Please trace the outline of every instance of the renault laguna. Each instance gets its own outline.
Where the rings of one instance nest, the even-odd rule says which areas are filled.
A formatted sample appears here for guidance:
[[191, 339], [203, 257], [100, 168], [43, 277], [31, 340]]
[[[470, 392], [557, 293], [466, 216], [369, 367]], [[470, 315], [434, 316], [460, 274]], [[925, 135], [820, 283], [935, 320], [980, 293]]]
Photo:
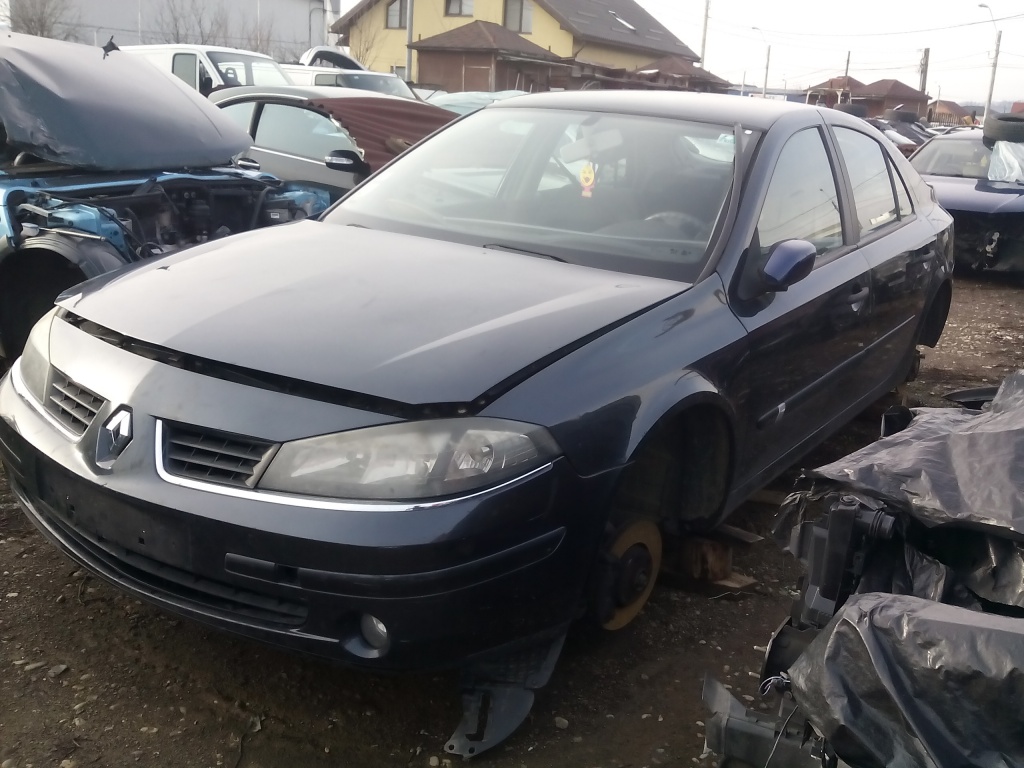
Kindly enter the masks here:
[[24, 353], [0, 385], [0, 453], [14, 492], [36, 527], [68, 556], [118, 587], [177, 614], [262, 641], [374, 669], [464, 668], [464, 718], [447, 749], [473, 755], [500, 741], [520, 723], [549, 675], [569, 622], [587, 615], [611, 631], [635, 620], [652, 591], [664, 551], [691, 531], [707, 528], [915, 370], [919, 346], [938, 342], [951, 300], [951, 221], [907, 161], [867, 123], [835, 111], [754, 99], [678, 93], [574, 93], [530, 95], [494, 104], [445, 128], [381, 170], [317, 219], [225, 238], [87, 282], [64, 294], [31, 333]]

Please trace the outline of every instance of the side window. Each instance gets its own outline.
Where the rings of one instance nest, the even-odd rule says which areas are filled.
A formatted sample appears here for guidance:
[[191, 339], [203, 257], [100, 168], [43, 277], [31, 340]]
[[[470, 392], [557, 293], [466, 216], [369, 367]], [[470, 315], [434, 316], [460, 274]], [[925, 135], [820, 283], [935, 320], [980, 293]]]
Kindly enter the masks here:
[[880, 228], [898, 219], [899, 209], [895, 197], [887, 161], [883, 149], [873, 138], [852, 129], [836, 127], [835, 134], [850, 177], [856, 209], [862, 236]]
[[250, 131], [251, 121], [255, 106], [255, 102], [244, 102], [230, 105], [221, 109], [222, 113], [229, 117], [234, 123], [247, 133]]
[[894, 180], [899, 208], [899, 217], [902, 219], [913, 214], [913, 208], [908, 190], [905, 182], [894, 166], [890, 162], [890, 168]]
[[321, 162], [331, 150], [355, 149], [355, 144], [347, 133], [328, 118], [320, 114], [304, 108], [277, 104], [266, 104], [263, 108], [256, 131], [256, 143], [259, 147], [291, 154]]
[[199, 64], [197, 55], [190, 53], [176, 53], [172, 59], [172, 73], [193, 88], [198, 88], [198, 70]]
[[819, 256], [843, 244], [843, 233], [835, 177], [819, 129], [812, 128], [800, 131], [790, 138], [779, 158], [762, 207], [757, 228], [759, 244], [763, 255], [773, 244], [786, 239], [802, 239], [815, 244]]
[[319, 86], [337, 86], [338, 82], [339, 76], [334, 74], [316, 74], [314, 80], [314, 85]]

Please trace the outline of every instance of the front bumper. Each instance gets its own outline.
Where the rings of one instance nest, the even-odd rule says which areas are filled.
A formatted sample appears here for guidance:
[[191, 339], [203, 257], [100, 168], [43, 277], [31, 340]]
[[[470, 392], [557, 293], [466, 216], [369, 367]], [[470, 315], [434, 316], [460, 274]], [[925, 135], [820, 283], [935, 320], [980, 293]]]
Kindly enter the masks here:
[[[12, 382], [15, 369], [0, 384], [0, 455], [12, 488], [31, 520], [52, 543], [81, 565], [120, 588], [165, 609], [212, 626], [291, 649], [378, 669], [406, 669], [461, 665], [475, 657], [559, 632], [578, 614], [602, 529], [599, 512], [609, 478], [579, 478], [561, 459], [519, 481], [434, 508], [331, 510], [231, 497], [165, 482], [158, 476], [154, 448], [158, 422], [143, 385], [133, 403], [136, 430], [130, 445], [108, 471], [91, 465], [94, 434], [122, 399], [111, 397], [80, 441], [68, 440]], [[382, 649], [369, 645], [359, 628], [364, 613], [377, 617], [388, 629], [388, 644]], [[97, 354], [132, 356], [98, 342]], [[205, 378], [168, 368], [160, 376]], [[153, 362], [120, 360], [122, 364], [167, 368]], [[221, 381], [209, 386], [241, 388]]]

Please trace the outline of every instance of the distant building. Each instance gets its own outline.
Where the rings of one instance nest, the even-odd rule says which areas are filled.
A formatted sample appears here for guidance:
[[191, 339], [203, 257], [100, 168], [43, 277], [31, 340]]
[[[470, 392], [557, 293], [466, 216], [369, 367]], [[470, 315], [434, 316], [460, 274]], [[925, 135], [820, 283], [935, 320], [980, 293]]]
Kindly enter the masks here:
[[885, 79], [865, 84], [852, 77], [844, 76], [833, 78], [805, 90], [805, 100], [811, 104], [821, 103], [826, 106], [833, 107], [841, 103], [861, 104], [865, 107], [868, 117], [878, 117], [887, 109], [898, 108], [915, 113], [922, 117], [926, 115], [929, 98], [925, 93], [894, 79]]
[[969, 125], [973, 124], [971, 111], [955, 102], [947, 100], [934, 100], [928, 106], [927, 117], [928, 121], [935, 124], [951, 126], [958, 125]]
[[855, 78], [848, 76], [832, 78], [809, 88], [805, 92], [805, 102], [812, 105], [820, 102], [823, 106], [834, 107], [838, 104], [851, 101], [853, 90], [865, 87], [863, 83]]
[[[60, 14], [54, 35], [76, 40], [83, 43], [101, 45], [111, 37], [120, 44], [180, 42], [214, 44], [262, 51], [282, 60], [296, 59], [308, 47], [328, 43], [328, 28], [339, 16], [340, 0], [77, 0], [64, 4], [55, 4]], [[16, 17], [19, 6], [30, 9], [38, 8], [37, 0], [0, 0], [0, 24], [6, 12]]]
[[[700, 58], [634, 0], [543, 0], [415, 0], [411, 22], [413, 49], [423, 52], [413, 57], [413, 71], [405, 74], [409, 2], [405, 0], [361, 0], [330, 29], [342, 36], [355, 55], [372, 69], [395, 72], [412, 79], [427, 81], [426, 74], [417, 71], [417, 58], [425, 55], [436, 67], [437, 55], [427, 55], [426, 51], [438, 52], [438, 45], [450, 52], [445, 56], [452, 62], [458, 45], [466, 46], [465, 51], [489, 55], [488, 51], [511, 62], [514, 48], [531, 51], [526, 63], [531, 69], [540, 50], [563, 62], [561, 67], [550, 66], [552, 75], [559, 68], [571, 88], [586, 83], [616, 83], [632, 79], [630, 74], [654, 60], [668, 55], [696, 63]], [[495, 25], [523, 38], [530, 45], [521, 45], [478, 24], [474, 30], [452, 38], [441, 36], [477, 21]], [[494, 36], [494, 45], [487, 41], [488, 35]]]

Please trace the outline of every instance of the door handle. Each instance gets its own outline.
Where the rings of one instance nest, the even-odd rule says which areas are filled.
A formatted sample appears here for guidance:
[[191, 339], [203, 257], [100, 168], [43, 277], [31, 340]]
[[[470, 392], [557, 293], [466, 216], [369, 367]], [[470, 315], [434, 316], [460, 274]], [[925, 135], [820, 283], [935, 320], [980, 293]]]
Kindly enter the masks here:
[[869, 287], [865, 286], [864, 287], [854, 286], [847, 299], [851, 305], [862, 302], [868, 298], [870, 291]]

